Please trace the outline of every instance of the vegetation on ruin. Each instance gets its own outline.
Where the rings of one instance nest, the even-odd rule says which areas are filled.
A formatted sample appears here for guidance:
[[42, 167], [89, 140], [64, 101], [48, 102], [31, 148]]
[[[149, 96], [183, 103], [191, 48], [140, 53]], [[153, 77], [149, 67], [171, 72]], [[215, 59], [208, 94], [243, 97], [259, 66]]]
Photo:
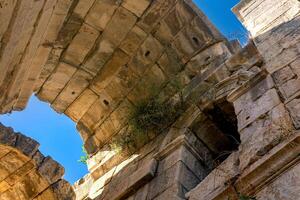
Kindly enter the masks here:
[[[120, 153], [123, 149], [128, 148], [133, 151], [147, 143], [151, 139], [151, 135], [157, 135], [170, 126], [180, 115], [183, 111], [183, 105], [182, 101], [176, 104], [174, 104], [168, 101], [164, 102], [157, 97], [158, 89], [154, 89], [149, 93], [151, 93], [150, 97], [136, 104], [130, 111], [128, 118], [128, 124], [122, 134], [116, 136], [113, 140], [110, 146], [115, 152]], [[181, 87], [178, 81], [172, 80], [171, 79], [170, 84], [175, 88], [176, 92], [180, 91]]]
[[83, 164], [87, 164], [88, 156], [88, 154], [84, 147], [82, 145], [82, 151], [84, 155], [82, 155], [78, 161], [79, 162]]

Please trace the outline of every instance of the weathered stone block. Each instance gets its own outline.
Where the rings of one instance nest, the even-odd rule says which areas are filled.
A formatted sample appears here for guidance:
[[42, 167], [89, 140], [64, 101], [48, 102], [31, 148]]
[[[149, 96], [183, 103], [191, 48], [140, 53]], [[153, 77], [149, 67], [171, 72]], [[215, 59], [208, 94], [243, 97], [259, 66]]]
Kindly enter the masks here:
[[60, 62], [62, 63], [59, 63], [56, 69], [47, 80], [37, 95], [39, 99], [49, 102], [53, 102], [57, 96], [69, 81], [75, 72], [76, 68], [70, 65]]
[[99, 35], [99, 33], [97, 30], [86, 24], [83, 24], [79, 31], [66, 50], [63, 56], [63, 59], [69, 63], [74, 64], [72, 65], [78, 66], [83, 62], [86, 56], [90, 51], [93, 47], [95, 42]]
[[[142, 42], [146, 39], [147, 35], [142, 29], [137, 26], [134, 26], [123, 41], [120, 45], [120, 49], [121, 49], [129, 55], [133, 55], [137, 50], [140, 46]], [[132, 2], [131, 0], [130, 2]]]
[[263, 116], [257, 119], [247, 127], [240, 132], [241, 137], [240, 154], [240, 170], [242, 171], [257, 160], [264, 155], [283, 140], [289, 136], [293, 130], [293, 126], [290, 117], [283, 104], [279, 104]]
[[216, 42], [214, 38], [213, 37], [212, 33], [205, 23], [200, 17], [197, 17], [191, 21], [190, 25], [184, 28], [176, 37], [172, 45], [175, 49], [177, 52], [183, 63], [187, 63], [198, 51], [202, 50], [206, 47], [214, 42]]
[[85, 89], [82, 93], [68, 108], [65, 112], [66, 115], [76, 122], [80, 120], [82, 116], [86, 113], [89, 108], [98, 98], [98, 97], [93, 91], [89, 89]]
[[111, 19], [115, 11], [119, 5], [119, 1], [115, 0], [97, 0], [86, 17], [86, 23], [87, 23], [97, 28], [101, 31], [103, 31], [108, 23]]
[[113, 45], [118, 46], [123, 40], [135, 24], [137, 19], [137, 17], [129, 11], [128, 10], [123, 8], [124, 7], [119, 7], [114, 14], [112, 18], [109, 22], [103, 33], [103, 34]]
[[142, 16], [142, 15], [147, 8], [151, 2], [150, 0], [124, 0], [122, 4], [123, 7], [127, 9], [133, 13], [137, 16], [139, 17]]
[[92, 75], [80, 69], [75, 72], [71, 79], [66, 85], [54, 101], [51, 106], [58, 112], [61, 113], [65, 111], [70, 105], [71, 103], [75, 101], [78, 96], [87, 88], [89, 84], [92, 79]]
[[96, 75], [103, 67], [109, 60], [113, 54], [116, 47], [106, 38], [102, 37], [99, 43], [97, 44], [96, 44], [94, 52], [92, 54], [83, 65], [82, 68], [94, 75]]
[[100, 94], [103, 89], [108, 85], [115, 75], [119, 72], [121, 68], [125, 66], [125, 65], [129, 60], [129, 58], [127, 54], [120, 50], [117, 50], [109, 61], [100, 71], [93, 81], [91, 88], [99, 94]]
[[270, 89], [272, 90], [269, 90], [262, 96], [258, 99], [244, 106], [244, 107], [237, 116], [238, 122], [238, 129], [241, 130], [258, 118], [276, 106], [281, 102], [279, 97], [275, 89]]
[[281, 85], [285, 83], [289, 80], [295, 78], [295, 75], [289, 66], [287, 66], [283, 68], [273, 73], [275, 74], [271, 75], [273, 76], [274, 80], [277, 85]]
[[60, 179], [64, 174], [64, 169], [60, 164], [55, 161], [50, 157], [49, 156], [45, 158], [40, 166], [39, 165], [38, 171], [48, 182], [50, 184], [54, 183]]
[[86, 15], [91, 8], [94, 3], [97, 0], [79, 0], [73, 12], [77, 14], [82, 18], [85, 18]]
[[24, 154], [29, 157], [33, 157], [34, 155], [37, 151], [40, 145], [39, 143], [34, 140], [19, 133], [17, 133], [17, 141], [16, 139], [15, 147], [19, 150]]
[[298, 129], [300, 128], [300, 97], [297, 97], [294, 99], [286, 105], [292, 117], [295, 127]]
[[286, 100], [289, 99], [299, 91], [300, 91], [300, 78], [298, 77], [293, 79], [292, 79], [283, 84], [279, 87], [280, 92], [282, 95]]
[[135, 72], [139, 75], [142, 76], [146, 70], [152, 66], [160, 57], [163, 51], [163, 48], [161, 44], [154, 38], [150, 35], [144, 42], [140, 47], [136, 54], [131, 60], [128, 65]]
[[164, 18], [160, 23], [158, 30], [155, 33], [155, 37], [161, 42], [166, 44], [167, 43], [171, 42], [173, 39], [182, 28], [184, 26], [188, 24], [196, 15], [196, 14], [190, 6], [184, 1], [178, 1], [172, 10]]

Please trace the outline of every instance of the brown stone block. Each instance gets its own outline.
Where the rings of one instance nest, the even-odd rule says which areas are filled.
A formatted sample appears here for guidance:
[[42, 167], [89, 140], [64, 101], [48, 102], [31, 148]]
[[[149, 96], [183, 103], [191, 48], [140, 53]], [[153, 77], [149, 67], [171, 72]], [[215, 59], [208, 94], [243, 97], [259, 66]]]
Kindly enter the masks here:
[[142, 16], [142, 15], [147, 8], [151, 2], [150, 0], [124, 0], [122, 4], [123, 7], [127, 9], [133, 13], [137, 16], [139, 17]]
[[6, 182], [10, 185], [12, 186], [19, 181], [31, 171], [35, 166], [32, 161], [29, 161], [16, 171], [9, 175], [10, 176], [6, 178], [5, 181]]
[[300, 128], [300, 97], [297, 97], [294, 99], [286, 105], [290, 113], [294, 123], [294, 127], [295, 125], [296, 129], [299, 129]]
[[95, 78], [92, 83], [91, 88], [99, 94], [100, 94], [103, 89], [108, 85], [113, 78], [120, 70], [129, 60], [129, 56], [120, 50], [117, 50], [113, 55], [110, 61], [103, 67]]
[[80, 69], [75, 72], [75, 73], [67, 84], [54, 101], [51, 106], [55, 110], [60, 113], [62, 113], [69, 107], [71, 103], [75, 101], [78, 96], [87, 88], [89, 84], [92, 79], [92, 75]]
[[137, 17], [129, 11], [120, 6], [116, 11], [112, 18], [109, 22], [103, 33], [103, 34], [108, 40], [112, 42], [113, 45], [118, 46], [123, 40], [135, 24], [137, 19]]
[[161, 19], [164, 15], [166, 15], [169, 10], [173, 7], [176, 2], [176, 0], [160, 0], [153, 2], [151, 5], [143, 15], [141, 19], [138, 23], [139, 26], [146, 32], [150, 32]]
[[181, 31], [176, 37], [172, 45], [176, 50], [179, 56], [183, 63], [187, 63], [198, 51], [202, 50], [216, 41], [214, 38], [210, 29], [200, 17], [196, 17], [196, 18], [192, 20], [190, 24]]
[[109, 115], [113, 110], [113, 109], [109, 104], [110, 100], [108, 98], [108, 101], [106, 97], [104, 100], [100, 94], [100, 98], [97, 100], [95, 102], [88, 110], [83, 116], [80, 121], [80, 123], [82, 123], [88, 128], [91, 130], [93, 130], [98, 127], [98, 125], [102, 123]]
[[56, 69], [47, 80], [37, 95], [39, 99], [49, 102], [53, 102], [57, 96], [69, 81], [75, 72], [76, 68], [63, 62], [59, 63]]
[[93, 6], [90, 10], [86, 17], [85, 22], [97, 28], [101, 31], [103, 31], [108, 23], [111, 19], [115, 11], [118, 7], [119, 6], [119, 2], [116, 0], [96, 0], [95, 4]]
[[241, 111], [237, 116], [238, 122], [238, 129], [241, 130], [264, 114], [269, 111], [276, 106], [281, 102], [277, 93], [275, 89], [270, 89], [272, 90], [269, 90], [263, 95], [259, 98], [251, 103], [244, 105], [244, 107]]
[[85, 18], [86, 15], [91, 8], [94, 3], [97, 0], [79, 0], [73, 12], [80, 16], [81, 18]]
[[144, 100], [148, 98], [153, 95], [158, 94], [159, 91], [162, 86], [166, 81], [166, 78], [162, 71], [157, 65], [153, 65], [147, 72], [147, 73], [142, 79], [138, 85], [128, 94], [128, 98], [131, 102], [136, 103], [138, 103], [138, 101]]
[[96, 75], [103, 67], [109, 60], [112, 56], [114, 52], [116, 47], [106, 38], [102, 37], [99, 43], [97, 45], [96, 43], [95, 49], [87, 59], [87, 61], [83, 64], [82, 68], [94, 75]]
[[80, 120], [82, 116], [86, 113], [90, 106], [98, 99], [98, 95], [88, 88], [84, 90], [78, 98], [74, 101], [72, 103], [67, 109], [65, 112], [65, 114], [71, 118], [72, 120], [76, 122]]
[[281, 85], [285, 83], [291, 79], [295, 78], [296, 74], [295, 75], [289, 66], [287, 66], [283, 68], [275, 72], [274, 72], [272, 76], [273, 76], [274, 80], [277, 85]]
[[271, 150], [275, 146], [285, 139], [291, 134], [294, 129], [289, 115], [283, 104], [278, 105], [264, 115], [257, 119], [248, 126], [241, 131], [240, 132], [241, 139], [240, 152], [240, 170], [243, 170], [256, 161]]
[[136, 54], [131, 60], [129, 63], [129, 67], [136, 73], [141, 76], [142, 76], [145, 71], [149, 68], [159, 59], [162, 54], [163, 50], [163, 46], [156, 39], [150, 35], [139, 48]]
[[176, 5], [174, 7], [164, 18], [160, 23], [158, 29], [155, 33], [155, 37], [161, 42], [165, 44], [170, 43], [173, 39], [178, 33], [185, 25], [189, 24], [196, 15], [196, 14], [190, 6], [184, 1], [177, 1]]
[[64, 54], [62, 59], [69, 63], [74, 64], [72, 65], [78, 66], [83, 62], [87, 54], [88, 54], [95, 44], [94, 44], [99, 35], [99, 33], [97, 30], [86, 24], [83, 24], [79, 31], [66, 50]]
[[285, 99], [288, 100], [294, 95], [298, 92], [300, 91], [300, 79], [299, 77], [295, 77], [294, 79], [289, 80], [285, 83], [280, 86], [279, 89], [280, 92]]
[[[121, 49], [129, 55], [133, 55], [137, 50], [145, 39], [146, 39], [147, 35], [142, 29], [137, 26], [134, 26], [123, 41], [120, 45], [120, 49]], [[130, 2], [132, 2], [131, 0]]]
[[64, 174], [64, 169], [60, 164], [55, 161], [49, 156], [47, 156], [43, 161], [41, 165], [39, 166], [38, 171], [49, 184], [52, 184], [59, 180]]

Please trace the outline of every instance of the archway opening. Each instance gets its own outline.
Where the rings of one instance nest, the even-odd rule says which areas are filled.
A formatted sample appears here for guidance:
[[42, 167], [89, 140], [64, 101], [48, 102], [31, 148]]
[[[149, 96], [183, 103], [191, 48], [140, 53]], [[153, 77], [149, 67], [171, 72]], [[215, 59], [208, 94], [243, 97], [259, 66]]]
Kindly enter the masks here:
[[0, 122], [6, 126], [14, 128], [14, 130], [34, 139], [40, 143], [40, 150], [44, 155], [48, 155], [61, 164], [65, 169], [65, 179], [72, 184], [88, 173], [86, 165], [79, 162], [81, 156], [84, 156], [84, 152], [82, 152], [82, 148], [83, 144], [79, 134], [76, 129], [76, 125], [68, 116], [56, 113], [48, 104], [39, 100], [34, 96], [32, 96], [25, 110], [18, 112], [13, 112], [10, 114], [0, 115]]

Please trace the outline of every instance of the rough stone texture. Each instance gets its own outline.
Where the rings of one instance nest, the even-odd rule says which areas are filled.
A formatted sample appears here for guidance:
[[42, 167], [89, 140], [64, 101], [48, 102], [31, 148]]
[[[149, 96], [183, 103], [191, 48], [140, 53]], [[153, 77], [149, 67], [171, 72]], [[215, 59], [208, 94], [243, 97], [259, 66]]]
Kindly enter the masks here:
[[[289, 179], [299, 160], [299, 99], [300, 89], [299, 52], [300, 3], [296, 0], [243, 0], [233, 9], [254, 38], [243, 49], [233, 41], [227, 41], [196, 6], [189, 0], [41, 0], [35, 0], [1, 1], [0, 8], [0, 114], [23, 109], [33, 92], [42, 100], [49, 103], [53, 109], [68, 116], [75, 122], [89, 154], [88, 166], [90, 173], [74, 185], [78, 199], [121, 199], [140, 200], [191, 199], [237, 199], [237, 191], [247, 195], [257, 195], [258, 199], [271, 199], [270, 191], [275, 191], [289, 199], [294, 199], [298, 188], [290, 188], [285, 194], [279, 180]], [[40, 153], [36, 142], [19, 134], [11, 134], [12, 130], [0, 127], [1, 134], [0, 157], [0, 199], [26, 199], [63, 199], [74, 198], [70, 188], [61, 178], [63, 170], [56, 162]], [[159, 100], [176, 104], [183, 103], [184, 108], [180, 117], [160, 134], [147, 133], [144, 140], [138, 140], [135, 145], [128, 144], [120, 154], [111, 150], [110, 143], [116, 137], [126, 133], [130, 110], [140, 102], [153, 95], [155, 92]], [[291, 185], [299, 180], [290, 180]], [[14, 190], [23, 191], [18, 194]]]
[[[64, 172], [64, 168], [51, 158], [49, 157], [44, 157], [37, 149], [39, 145], [36, 141], [23, 135], [20, 133], [16, 133], [10, 128], [5, 127], [0, 122], [0, 151], [1, 149], [0, 158], [0, 199], [7, 200], [17, 199], [28, 200], [34, 199], [39, 200], [47, 199], [52, 200], [68, 200], [75, 199], [75, 194], [69, 183], [62, 179]], [[63, 181], [63, 185], [59, 183]]]

